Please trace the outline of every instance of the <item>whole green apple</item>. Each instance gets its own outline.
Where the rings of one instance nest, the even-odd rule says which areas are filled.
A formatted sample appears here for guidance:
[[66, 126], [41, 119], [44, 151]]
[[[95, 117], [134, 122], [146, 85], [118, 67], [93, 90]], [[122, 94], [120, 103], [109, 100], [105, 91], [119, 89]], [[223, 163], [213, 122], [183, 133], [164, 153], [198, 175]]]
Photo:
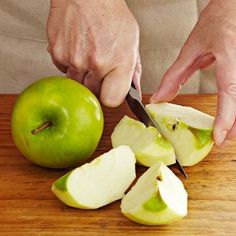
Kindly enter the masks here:
[[34, 163], [44, 167], [55, 168], [61, 168], [74, 167], [84, 162], [95, 150], [102, 135], [104, 122], [102, 110], [97, 98], [85, 87], [77, 82], [68, 78], [62, 77], [48, 77], [37, 81], [25, 89], [18, 98], [14, 107], [12, 117], [12, 136], [17, 147], [24, 156]]

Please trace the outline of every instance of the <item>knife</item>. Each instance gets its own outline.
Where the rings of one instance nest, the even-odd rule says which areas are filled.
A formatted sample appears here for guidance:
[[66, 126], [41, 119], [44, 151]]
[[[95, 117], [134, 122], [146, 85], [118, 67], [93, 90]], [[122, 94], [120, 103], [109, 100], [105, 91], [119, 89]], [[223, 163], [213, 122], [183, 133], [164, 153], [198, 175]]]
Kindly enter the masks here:
[[[131, 87], [126, 97], [126, 100], [131, 110], [141, 122], [145, 124], [146, 127], [151, 126], [155, 127], [158, 131], [161, 135], [162, 133], [159, 126], [149, 114], [142, 102], [142, 98], [140, 92], [136, 89], [135, 88], [134, 84], [132, 83]], [[180, 171], [180, 173], [184, 175], [185, 178], [189, 178], [188, 177], [184, 169], [181, 165], [179, 161], [177, 155], [176, 157], [176, 165], [175, 163], [176, 168]]]

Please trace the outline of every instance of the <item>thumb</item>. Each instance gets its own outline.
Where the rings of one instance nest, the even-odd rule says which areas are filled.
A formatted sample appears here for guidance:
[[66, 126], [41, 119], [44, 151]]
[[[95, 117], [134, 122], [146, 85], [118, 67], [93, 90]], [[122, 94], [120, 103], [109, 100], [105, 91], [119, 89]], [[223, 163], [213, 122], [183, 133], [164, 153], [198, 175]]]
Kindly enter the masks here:
[[232, 139], [236, 137], [236, 79], [235, 81], [236, 75], [236, 70], [235, 65], [236, 61], [234, 49], [229, 52], [216, 55], [216, 62], [217, 60], [216, 66], [217, 82], [218, 90], [217, 115], [214, 124], [214, 130], [213, 135], [215, 143], [219, 146], [223, 144], [226, 139]]
[[116, 68], [107, 74], [103, 81], [101, 89], [100, 98], [102, 102], [105, 106], [112, 107], [116, 107], [120, 105], [124, 100], [130, 88], [135, 65], [127, 66], [121, 66]]

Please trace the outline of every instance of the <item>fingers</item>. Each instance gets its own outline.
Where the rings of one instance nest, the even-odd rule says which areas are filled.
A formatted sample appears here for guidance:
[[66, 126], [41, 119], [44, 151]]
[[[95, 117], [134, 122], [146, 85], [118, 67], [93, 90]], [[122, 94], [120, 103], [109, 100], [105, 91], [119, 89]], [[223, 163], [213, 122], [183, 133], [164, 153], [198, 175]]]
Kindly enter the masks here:
[[228, 133], [226, 137], [227, 140], [231, 140], [235, 138], [236, 136], [236, 121], [235, 121], [232, 128], [231, 129]]
[[121, 65], [110, 72], [108, 73], [104, 79], [102, 84], [100, 98], [103, 104], [109, 107], [116, 107], [120, 105], [124, 100], [130, 88], [132, 79], [134, 72], [135, 65], [129, 64], [130, 65], [125, 65], [121, 66]]
[[181, 50], [177, 59], [167, 71], [164, 75], [160, 84], [159, 88], [153, 95], [150, 99], [150, 102], [170, 101], [176, 96], [181, 87], [190, 77], [195, 71], [201, 68], [204, 68], [208, 66], [215, 60], [213, 56], [206, 52], [205, 48], [201, 44], [199, 39], [198, 41], [199, 35], [199, 25], [197, 24], [189, 36], [182, 49]]
[[86, 75], [83, 82], [84, 86], [85, 86], [91, 91], [98, 97], [99, 96], [101, 87], [102, 81], [103, 78], [98, 75], [99, 74], [93, 71], [89, 71]]
[[141, 63], [139, 58], [135, 67], [135, 63], [127, 63], [127, 65], [122, 65], [118, 64], [116, 68], [107, 73], [109, 63], [101, 63], [97, 60], [85, 60], [78, 54], [74, 54], [69, 57], [61, 56], [64, 54], [57, 47], [53, 50], [49, 48], [49, 52], [51, 53], [53, 62], [57, 67], [59, 69], [65, 73], [67, 73], [67, 76], [81, 83], [91, 90], [98, 97], [101, 91], [100, 99], [106, 106], [115, 107], [121, 104], [125, 98], [129, 90], [131, 83], [132, 77], [136, 87], [141, 92], [140, 84], [141, 70]]
[[218, 94], [218, 95], [217, 115], [214, 124], [214, 130], [213, 135], [215, 143], [219, 146], [224, 142], [228, 133], [232, 128], [234, 123], [235, 123], [235, 113], [234, 108], [235, 104], [231, 97], [226, 91], [220, 90]]
[[54, 47], [48, 46], [48, 49], [47, 49], [51, 56], [52, 60], [52, 61], [57, 68], [64, 73], [66, 73], [68, 77], [78, 81], [78, 82], [83, 83], [83, 80], [87, 72], [88, 72], [87, 67], [87, 63], [80, 55], [75, 53], [71, 54], [69, 54], [68, 50], [65, 50], [64, 45], [61, 41], [62, 40], [58, 40], [53, 46]]
[[68, 77], [77, 81], [78, 81], [78, 82], [83, 84], [84, 80], [85, 77], [88, 72], [89, 71], [83, 68], [75, 68], [71, 66], [68, 68], [67, 75]]
[[53, 48], [49, 45], [47, 49], [47, 50], [51, 56], [51, 58], [53, 63], [61, 72], [66, 73], [67, 71], [67, 64], [62, 55], [63, 55], [63, 50], [60, 46], [59, 48], [55, 47], [52, 49]]
[[215, 63], [215, 58], [213, 54], [212, 53], [208, 53], [204, 55], [199, 58], [199, 61], [198, 59], [196, 64], [195, 62], [195, 68], [193, 68], [195, 72], [198, 69], [204, 69], [211, 65], [214, 61]]
[[140, 56], [138, 53], [138, 57], [135, 68], [132, 80], [136, 89], [140, 92], [140, 96], [141, 94], [141, 83], [140, 85], [142, 70], [142, 68]]
[[176, 96], [181, 87], [188, 79], [194, 71], [196, 66], [193, 68], [194, 63], [196, 60], [201, 54], [201, 50], [197, 45], [192, 43], [193, 40], [190, 37], [185, 44], [183, 48], [182, 48], [178, 57], [171, 67], [168, 69], [164, 76], [162, 80], [159, 88], [157, 92], [151, 97], [150, 102], [170, 101], [171, 100]]
[[217, 64], [217, 84], [219, 92], [218, 93], [218, 98], [217, 115], [214, 124], [214, 130], [213, 135], [215, 143], [220, 147], [228, 138], [228, 140], [232, 139], [236, 137], [236, 126], [235, 122], [236, 116], [236, 70], [235, 66], [236, 60], [234, 52], [227, 52], [225, 53], [221, 53], [216, 56]]
[[[184, 63], [184, 60], [180, 61], [178, 61], [182, 59], [177, 59], [177, 60], [170, 68], [164, 76], [161, 82], [161, 84], [157, 92], [152, 96], [150, 100], [151, 102], [170, 101], [175, 97], [181, 88], [184, 83], [188, 81], [192, 74], [199, 69], [202, 69], [207, 67], [212, 64], [215, 60], [214, 56], [210, 53], [208, 53], [204, 55], [200, 55], [193, 61], [190, 57], [189, 63], [188, 65]], [[191, 53], [193, 53], [192, 58], [194, 57], [194, 52]], [[181, 53], [180, 56], [178, 57], [181, 57]]]
[[53, 58], [52, 59], [53, 64], [57, 67], [58, 71], [59, 70], [63, 73], [67, 73], [67, 66], [65, 66], [59, 63]]

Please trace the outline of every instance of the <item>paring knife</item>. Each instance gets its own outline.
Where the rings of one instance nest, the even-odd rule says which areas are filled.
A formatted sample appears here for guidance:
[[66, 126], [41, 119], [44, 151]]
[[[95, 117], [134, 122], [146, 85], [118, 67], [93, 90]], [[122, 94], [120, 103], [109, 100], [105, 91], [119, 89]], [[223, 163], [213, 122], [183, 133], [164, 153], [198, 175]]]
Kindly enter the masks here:
[[[158, 125], [149, 114], [142, 102], [142, 100], [140, 92], [136, 89], [135, 88], [133, 84], [132, 84], [130, 89], [126, 97], [126, 100], [129, 106], [132, 111], [141, 122], [145, 124], [145, 126], [152, 126], [156, 128], [161, 135], [162, 133]], [[185, 178], [189, 178], [188, 177], [184, 169], [180, 164], [178, 160], [178, 158], [176, 155], [176, 163], [175, 165], [178, 170], [183, 174]]]

